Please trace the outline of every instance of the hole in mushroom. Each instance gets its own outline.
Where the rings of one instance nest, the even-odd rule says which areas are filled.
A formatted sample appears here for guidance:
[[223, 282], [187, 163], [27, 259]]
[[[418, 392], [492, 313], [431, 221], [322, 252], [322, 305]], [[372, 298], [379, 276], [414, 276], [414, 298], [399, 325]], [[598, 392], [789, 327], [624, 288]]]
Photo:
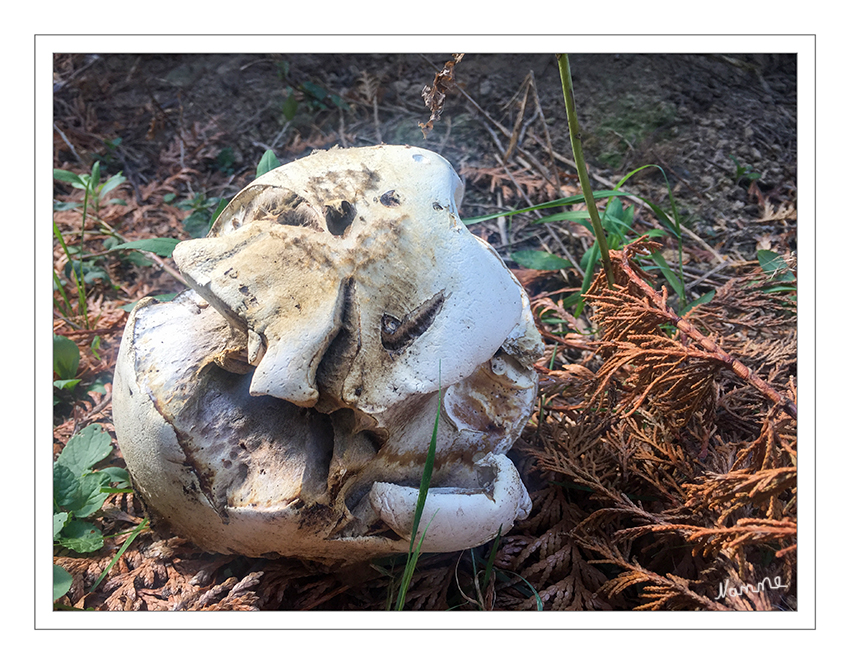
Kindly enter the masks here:
[[404, 319], [399, 319], [387, 313], [382, 316], [381, 323], [381, 344], [387, 350], [393, 352], [401, 350], [423, 334], [433, 322], [441, 309], [445, 299], [444, 295], [441, 291], [402, 318]]
[[395, 190], [391, 190], [386, 192], [380, 197], [380, 203], [386, 207], [396, 207], [400, 205], [400, 199], [398, 195]]
[[328, 230], [334, 235], [341, 236], [353, 221], [356, 215], [356, 210], [354, 206], [345, 200], [325, 205], [324, 212]]

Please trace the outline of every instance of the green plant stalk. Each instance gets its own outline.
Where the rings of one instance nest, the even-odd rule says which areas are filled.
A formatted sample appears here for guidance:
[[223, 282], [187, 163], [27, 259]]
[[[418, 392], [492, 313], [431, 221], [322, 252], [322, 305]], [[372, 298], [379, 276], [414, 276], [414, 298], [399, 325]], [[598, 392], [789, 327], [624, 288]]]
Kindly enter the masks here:
[[82, 222], [80, 238], [80, 245], [81, 253], [84, 246], [84, 239], [85, 229], [87, 218], [87, 212], [89, 203], [89, 199], [91, 184], [91, 182], [89, 181], [84, 191], [84, 199], [82, 215]]
[[87, 330], [89, 327], [87, 308], [87, 298], [83, 280], [82, 282], [74, 266], [73, 259], [54, 219], [53, 224], [54, 234], [57, 238], [68, 260], [71, 264], [71, 271], [74, 276], [74, 281], [77, 287], [78, 293], [78, 300], [80, 308], [80, 313], [83, 317]]
[[591, 223], [599, 246], [603, 265], [609, 287], [614, 285], [613, 273], [606, 236], [599, 217], [591, 187], [582, 148], [580, 130], [578, 123], [571, 76], [568, 58], [566, 54], [559, 54], [557, 58], [568, 119], [571, 146], [572, 148], [580, 183], [591, 219]]
[[[59, 292], [65, 305], [65, 314], [69, 319], [72, 315], [72, 308], [68, 297], [59, 277], [54, 270], [53, 273], [53, 278]], [[61, 308], [54, 298], [54, 303], [56, 304], [57, 308], [61, 310]]]

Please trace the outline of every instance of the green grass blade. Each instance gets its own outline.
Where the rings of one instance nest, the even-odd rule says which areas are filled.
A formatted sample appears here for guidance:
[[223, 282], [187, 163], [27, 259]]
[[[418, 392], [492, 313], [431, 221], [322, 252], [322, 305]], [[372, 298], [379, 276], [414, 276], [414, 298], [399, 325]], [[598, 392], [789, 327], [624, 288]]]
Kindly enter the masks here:
[[81, 278], [74, 266], [74, 261], [54, 218], [53, 225], [54, 235], [58, 240], [65, 254], [67, 259], [71, 265], [71, 270], [78, 293], [79, 311], [85, 322], [86, 328], [89, 328], [86, 292]]
[[568, 260], [548, 252], [533, 250], [522, 250], [511, 253], [511, 259], [523, 267], [536, 270], [547, 271], [554, 271], [571, 267], [572, 263]]
[[411, 537], [407, 560], [403, 574], [396, 605], [396, 610], [402, 610], [405, 602], [407, 591], [413, 575], [430, 521], [426, 526], [416, 545], [417, 535], [429, 489], [435, 460], [437, 435], [442, 399], [441, 384], [438, 388], [438, 406], [431, 438], [421, 480], [417, 502], [415, 510]]
[[486, 592], [487, 587], [494, 568], [495, 557], [499, 547], [502, 527], [500, 527], [492, 546], [485, 569], [485, 572], [482, 587], [482, 592]]
[[180, 240], [172, 238], [147, 238], [145, 239], [122, 243], [112, 247], [111, 251], [115, 251], [133, 249], [148, 251], [163, 257], [170, 257], [174, 249]]
[[[562, 198], [525, 208], [514, 210], [509, 210], [476, 217], [469, 218], [464, 220], [464, 224], [468, 226], [473, 224], [498, 218], [512, 216], [518, 214], [586, 202], [584, 196], [580, 194], [573, 196]], [[608, 198], [612, 196], [632, 196], [629, 193], [620, 191], [610, 190], [601, 190], [592, 192], [595, 199]], [[589, 213], [581, 211], [585, 216], [579, 218], [589, 218]]]
[[665, 278], [676, 293], [683, 304], [686, 297], [685, 290], [682, 282], [672, 270], [663, 255], [658, 250], [653, 250], [650, 255], [660, 269]]
[[681, 313], [682, 317], [692, 309], [700, 305], [709, 303], [714, 297], [717, 291], [713, 289], [694, 300], [682, 309]]
[[134, 530], [118, 551], [109, 564], [103, 571], [93, 586], [89, 589], [89, 593], [93, 592], [100, 584], [114, 565], [144, 528], [148, 525], [148, 520], [146, 517]]

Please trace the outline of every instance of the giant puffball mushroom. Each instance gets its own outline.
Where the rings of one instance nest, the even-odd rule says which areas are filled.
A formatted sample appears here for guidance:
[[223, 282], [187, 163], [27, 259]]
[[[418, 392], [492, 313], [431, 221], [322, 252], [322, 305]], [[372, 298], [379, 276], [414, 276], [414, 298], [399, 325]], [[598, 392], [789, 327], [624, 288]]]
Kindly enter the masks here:
[[518, 472], [506, 455], [527, 421], [536, 399], [537, 376], [532, 366], [543, 350], [524, 291], [492, 247], [469, 232], [457, 214], [464, 187], [447, 160], [419, 147], [383, 146], [322, 151], [268, 172], [240, 192], [221, 213], [208, 237], [179, 243], [173, 257], [191, 287], [169, 303], [146, 298], [131, 312], [123, 338], [114, 379], [113, 410], [118, 442], [137, 491], [153, 516], [206, 550], [255, 556], [294, 556], [325, 561], [358, 560], [408, 550], [420, 480], [438, 412], [435, 465], [419, 535], [427, 524], [422, 551], [455, 551], [485, 543], [529, 514], [531, 503]]

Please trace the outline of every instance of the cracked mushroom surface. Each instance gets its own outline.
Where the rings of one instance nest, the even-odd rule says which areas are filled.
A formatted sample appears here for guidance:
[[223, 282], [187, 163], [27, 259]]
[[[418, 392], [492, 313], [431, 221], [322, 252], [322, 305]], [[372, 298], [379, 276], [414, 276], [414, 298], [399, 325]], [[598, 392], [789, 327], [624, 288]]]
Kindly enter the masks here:
[[492, 247], [469, 232], [457, 214], [464, 186], [448, 162], [435, 153], [411, 146], [385, 146], [321, 151], [266, 173], [240, 192], [221, 213], [208, 237], [179, 243], [173, 259], [191, 287], [169, 303], [144, 298], [129, 316], [116, 368], [113, 397], [114, 420], [119, 443], [136, 489], [153, 515], [206, 550], [255, 556], [285, 555], [321, 560], [358, 560], [408, 550], [418, 489], [438, 410], [436, 459], [421, 528], [429, 524], [422, 551], [454, 551], [483, 544], [527, 516], [532, 503], [515, 467], [505, 455], [523, 429], [537, 397], [537, 375], [531, 365], [544, 351], [523, 290]]

